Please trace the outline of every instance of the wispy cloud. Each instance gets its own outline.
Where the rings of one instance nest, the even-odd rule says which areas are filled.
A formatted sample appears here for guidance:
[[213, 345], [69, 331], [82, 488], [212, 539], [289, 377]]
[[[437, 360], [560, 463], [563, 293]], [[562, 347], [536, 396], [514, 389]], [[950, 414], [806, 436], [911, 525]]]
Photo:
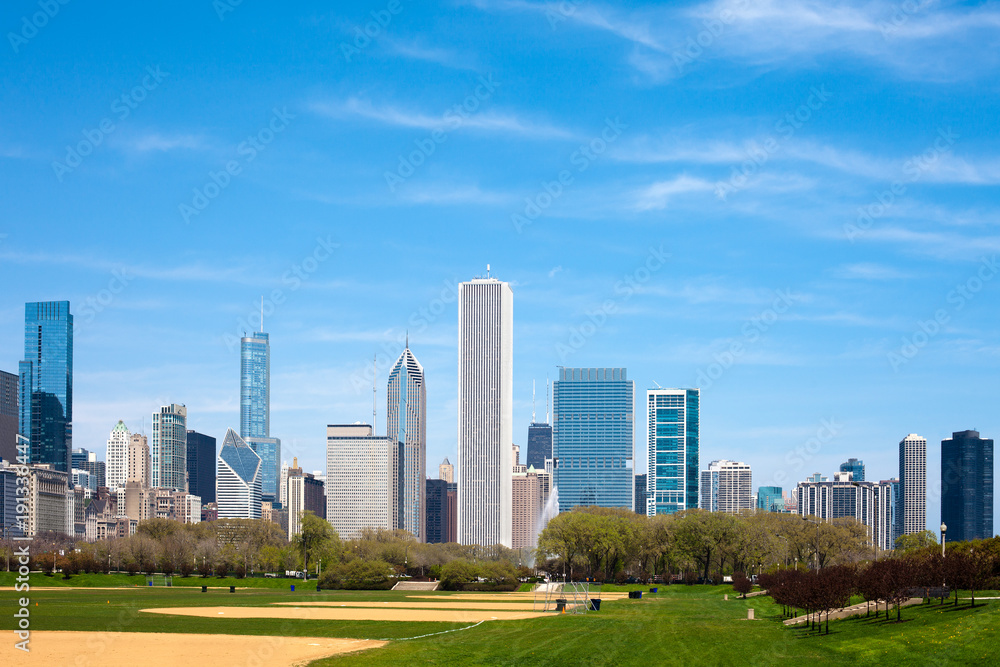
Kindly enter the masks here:
[[633, 206], [636, 210], [645, 211], [656, 209], [664, 209], [674, 197], [685, 194], [711, 191], [715, 189], [714, 183], [706, 180], [689, 176], [684, 173], [672, 179], [657, 182], [636, 192], [634, 198]]
[[878, 281], [895, 280], [913, 278], [912, 274], [900, 270], [889, 266], [871, 263], [856, 263], [842, 266], [833, 270], [833, 275], [838, 278], [852, 280], [865, 280]]
[[468, 70], [475, 70], [476, 58], [437, 46], [427, 46], [417, 41], [386, 38], [385, 43], [389, 52], [409, 59], [434, 63], [451, 69]]
[[308, 107], [315, 113], [332, 118], [341, 119], [353, 117], [366, 119], [387, 125], [433, 131], [453, 131], [462, 129], [539, 139], [570, 139], [576, 137], [573, 132], [551, 124], [526, 120], [514, 115], [497, 113], [492, 111], [481, 111], [463, 116], [452, 109], [436, 116], [421, 112], [389, 106], [376, 106], [369, 101], [352, 97], [343, 102], [315, 102]]
[[160, 152], [168, 152], [176, 150], [200, 150], [206, 148], [208, 144], [205, 138], [199, 135], [187, 134], [162, 134], [156, 132], [124, 138], [120, 143], [126, 149], [137, 153]]

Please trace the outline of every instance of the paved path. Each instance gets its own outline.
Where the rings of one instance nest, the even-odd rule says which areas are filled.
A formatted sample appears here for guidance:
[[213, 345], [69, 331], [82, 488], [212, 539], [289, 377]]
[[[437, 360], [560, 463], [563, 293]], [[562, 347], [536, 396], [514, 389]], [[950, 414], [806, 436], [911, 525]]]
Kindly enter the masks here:
[[[867, 613], [869, 609], [869, 604], [868, 602], [837, 610], [832, 610], [829, 615], [829, 618], [833, 620]], [[817, 620], [821, 622], [827, 618], [826, 611], [817, 616], [817, 612], [808, 615], [786, 620], [783, 623], [788, 626], [804, 623], [808, 621]], [[904, 607], [923, 603], [924, 598], [912, 598], [903, 602], [900, 606]], [[879, 602], [880, 605], [885, 603]]]

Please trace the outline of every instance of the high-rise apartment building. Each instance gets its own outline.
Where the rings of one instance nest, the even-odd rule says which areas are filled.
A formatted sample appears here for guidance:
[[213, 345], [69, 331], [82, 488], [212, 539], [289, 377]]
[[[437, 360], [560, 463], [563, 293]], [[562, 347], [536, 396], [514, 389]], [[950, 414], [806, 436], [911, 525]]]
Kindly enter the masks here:
[[726, 460], [718, 460], [710, 463], [707, 469], [702, 471], [701, 486], [701, 509], [714, 512], [735, 513], [753, 508], [752, 489], [752, 473], [751, 466], [745, 463]]
[[94, 490], [107, 485], [106, 462], [98, 460], [96, 452], [92, 452], [82, 448], [73, 448], [71, 455], [71, 464], [73, 469], [85, 472], [90, 476], [90, 481]]
[[842, 518], [852, 518], [869, 528], [869, 542], [883, 550], [892, 548], [891, 506], [893, 494], [892, 485], [887, 482], [853, 482], [850, 472], [837, 472], [833, 481], [804, 481], [797, 485], [797, 513], [802, 516], [813, 517], [826, 521]]
[[228, 428], [218, 460], [217, 494], [218, 518], [232, 518], [261, 519], [261, 459], [248, 445], [245, 440]]
[[18, 375], [0, 371], [0, 459], [13, 463], [17, 461], [16, 442], [16, 437], [18, 433]]
[[262, 463], [261, 472], [262, 497], [267, 500], [273, 502], [278, 499], [280, 492], [280, 479], [281, 442], [279, 438], [262, 437], [253, 437], [245, 439], [247, 443], [261, 459]]
[[152, 415], [151, 460], [151, 487], [186, 491], [187, 462], [186, 423], [187, 411], [185, 405], [172, 404], [162, 407]]
[[758, 489], [756, 504], [756, 509], [760, 511], [770, 512], [783, 513], [785, 509], [785, 503], [782, 487], [772, 486], [763, 486]]
[[447, 456], [439, 466], [439, 478], [450, 483], [454, 483], [454, 465], [450, 463]]
[[31, 464], [49, 464], [55, 470], [66, 474], [67, 485], [70, 478], [72, 441], [73, 365], [73, 319], [68, 301], [51, 302], [30, 302], [25, 304], [25, 325], [24, 358], [19, 364], [19, 433], [29, 440]]
[[365, 528], [392, 529], [389, 496], [389, 456], [390, 440], [384, 436], [375, 436], [371, 424], [356, 423], [348, 425], [327, 425], [327, 519], [342, 539], [357, 539]]
[[513, 387], [513, 299], [510, 284], [488, 277], [460, 283], [458, 302], [458, 463], [459, 470], [458, 539], [462, 544], [503, 545], [510, 547], [512, 543], [512, 463], [511, 459]]
[[541, 509], [539, 477], [532, 466], [529, 472], [517, 472], [512, 474], [512, 549], [534, 549], [537, 545], [537, 537], [536, 533]]
[[947, 527], [946, 535], [949, 542], [993, 538], [994, 478], [994, 440], [981, 438], [978, 431], [968, 430], [954, 433], [951, 439], [942, 440], [941, 467], [941, 520]]
[[855, 458], [849, 458], [848, 460], [840, 465], [840, 472], [850, 472], [852, 475], [852, 480], [858, 482], [865, 481], [865, 466], [863, 461]]
[[553, 429], [554, 487], [558, 489], [560, 512], [569, 511], [578, 506], [633, 507], [634, 413], [634, 383], [628, 379], [625, 368], [560, 368], [558, 380], [553, 383]]
[[120, 419], [110, 432], [106, 448], [106, 479], [109, 490], [114, 491], [123, 488], [128, 478], [128, 452], [131, 435], [130, 430]]
[[917, 533], [927, 530], [926, 509], [926, 454], [927, 442], [925, 438], [915, 434], [909, 434], [899, 444], [899, 474], [900, 492], [897, 516], [897, 535]]
[[301, 531], [303, 516], [307, 511], [320, 518], [325, 518], [326, 512], [324, 482], [316, 478], [314, 474], [306, 472], [298, 465], [296, 456], [293, 460], [293, 466], [287, 469], [287, 504], [284, 509], [287, 514], [287, 532], [289, 540]]
[[216, 502], [216, 469], [217, 443], [216, 438], [188, 429], [186, 436], [187, 448], [187, 464], [188, 489], [191, 494], [200, 497], [202, 505]]
[[426, 487], [426, 515], [425, 524], [427, 537], [426, 538], [427, 543], [434, 544], [446, 542], [445, 535], [447, 523], [448, 509], [447, 488], [449, 484], [445, 479], [427, 479], [425, 483]]
[[387, 392], [387, 436], [390, 441], [390, 501], [393, 528], [408, 531], [420, 541], [426, 541], [426, 485], [425, 481], [426, 461], [426, 388], [423, 368], [409, 349], [408, 343], [389, 373]]
[[699, 497], [700, 435], [700, 389], [667, 389], [660, 388], [647, 390], [647, 515], [668, 514], [698, 507]]

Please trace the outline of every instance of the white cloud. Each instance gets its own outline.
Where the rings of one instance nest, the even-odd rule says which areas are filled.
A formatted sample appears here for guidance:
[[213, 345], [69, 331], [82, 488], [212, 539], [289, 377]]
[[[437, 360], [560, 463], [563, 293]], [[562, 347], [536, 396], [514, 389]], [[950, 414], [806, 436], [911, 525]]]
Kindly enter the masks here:
[[711, 191], [715, 189], [714, 183], [698, 178], [690, 177], [684, 173], [670, 180], [659, 181], [635, 193], [633, 206], [636, 210], [645, 211], [656, 209], [664, 209], [674, 197], [684, 194]]

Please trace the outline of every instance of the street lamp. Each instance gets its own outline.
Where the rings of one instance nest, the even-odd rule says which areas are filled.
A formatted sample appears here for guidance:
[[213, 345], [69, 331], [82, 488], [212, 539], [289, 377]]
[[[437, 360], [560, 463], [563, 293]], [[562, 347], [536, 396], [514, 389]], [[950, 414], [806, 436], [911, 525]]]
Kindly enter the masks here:
[[945, 550], [946, 532], [947, 528], [946, 524], [942, 522], [940, 527], [941, 535], [941, 553], [942, 557], [945, 557]]

